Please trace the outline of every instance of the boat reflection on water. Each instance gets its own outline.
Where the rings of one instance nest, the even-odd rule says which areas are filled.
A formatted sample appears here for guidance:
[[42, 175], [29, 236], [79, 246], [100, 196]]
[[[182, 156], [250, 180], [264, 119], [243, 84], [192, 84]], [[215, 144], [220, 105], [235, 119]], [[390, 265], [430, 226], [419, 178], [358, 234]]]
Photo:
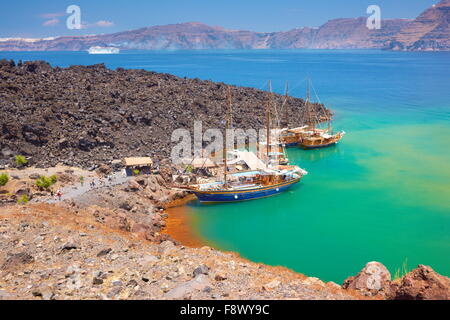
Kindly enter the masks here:
[[300, 158], [305, 161], [311, 162], [323, 160], [331, 157], [341, 153], [338, 143], [334, 145], [327, 148], [319, 148], [311, 150], [295, 149], [291, 149], [287, 152], [290, 154], [292, 153], [301, 154]]

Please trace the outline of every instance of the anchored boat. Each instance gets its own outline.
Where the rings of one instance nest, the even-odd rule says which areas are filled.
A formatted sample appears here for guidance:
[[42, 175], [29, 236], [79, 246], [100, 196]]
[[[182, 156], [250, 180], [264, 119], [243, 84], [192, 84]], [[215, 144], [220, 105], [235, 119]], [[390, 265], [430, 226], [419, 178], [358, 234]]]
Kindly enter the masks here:
[[[298, 183], [307, 172], [297, 166], [284, 165], [279, 163], [278, 159], [285, 159], [284, 154], [278, 149], [273, 151], [271, 147], [273, 144], [271, 140], [272, 135], [270, 128], [270, 105], [267, 104], [266, 112], [267, 128], [267, 140], [263, 149], [260, 148], [265, 155], [265, 162], [253, 152], [247, 151], [233, 150], [229, 151], [225, 150], [224, 155], [223, 176], [217, 180], [188, 186], [187, 189], [193, 192], [202, 203], [234, 202], [258, 199], [275, 195], [284, 192], [294, 185]], [[227, 128], [231, 127], [231, 111], [227, 118]], [[231, 91], [229, 90], [228, 96], [229, 108], [231, 110]], [[279, 143], [275, 143], [276, 147], [279, 148]], [[231, 154], [232, 159], [228, 159]]]
[[[310, 100], [310, 82], [308, 81], [307, 91], [307, 95], [305, 103], [305, 112], [306, 110], [305, 120], [307, 125], [303, 132], [300, 133], [299, 137], [299, 141], [298, 145], [302, 148], [307, 149], [311, 149], [328, 147], [336, 144], [340, 141], [345, 134], [345, 132], [340, 132], [334, 133], [332, 129], [331, 122], [331, 115], [325, 112], [326, 116], [318, 117], [316, 112], [313, 112], [312, 108], [312, 104]], [[327, 128], [323, 129], [318, 128], [319, 125], [324, 122], [328, 123], [327, 124]]]
[[284, 128], [280, 130], [280, 140], [282, 144], [286, 147], [291, 147], [298, 146], [301, 136], [304, 132], [307, 127], [308, 126], [304, 126], [302, 127], [295, 128], [287, 129], [289, 128]]
[[306, 149], [312, 149], [328, 147], [337, 144], [341, 140], [345, 133], [346, 132], [339, 132], [335, 134], [330, 134], [328, 130], [324, 130], [315, 128], [311, 130], [305, 131], [302, 135], [298, 144], [301, 148]]
[[[306, 149], [311, 149], [328, 147], [339, 143], [345, 134], [343, 130], [334, 134], [331, 123], [331, 115], [324, 109], [323, 109], [325, 116], [318, 116], [316, 111], [312, 107], [313, 105], [310, 98], [310, 83], [308, 80], [307, 93], [305, 104], [305, 108], [304, 118], [306, 125], [301, 127], [291, 129], [287, 128], [282, 129], [280, 135], [282, 143], [287, 147], [296, 146]], [[322, 123], [327, 123], [327, 128], [318, 128]], [[287, 101], [287, 88], [286, 91], [286, 97], [285, 101]]]
[[233, 202], [258, 199], [275, 195], [285, 191], [300, 181], [303, 176], [307, 174], [306, 171], [296, 166], [280, 166], [272, 169], [267, 167], [265, 163], [257, 157], [254, 153], [246, 151], [233, 151], [229, 153], [238, 157], [230, 163], [230, 165], [237, 164], [244, 165], [251, 170], [230, 172], [229, 174], [225, 169], [223, 180], [190, 186], [190, 190], [196, 195], [200, 202], [206, 203], [219, 202]]
[[109, 47], [93, 46], [88, 49], [88, 53], [91, 54], [118, 54], [120, 53], [120, 49], [115, 47]]

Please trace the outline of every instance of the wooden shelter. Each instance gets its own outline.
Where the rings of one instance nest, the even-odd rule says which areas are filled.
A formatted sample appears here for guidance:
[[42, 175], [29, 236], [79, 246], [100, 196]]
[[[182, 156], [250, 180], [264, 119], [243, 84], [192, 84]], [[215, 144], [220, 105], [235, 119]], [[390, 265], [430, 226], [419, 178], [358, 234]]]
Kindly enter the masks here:
[[211, 168], [215, 168], [219, 166], [215, 163], [215, 162], [208, 158], [194, 158], [196, 159], [188, 158], [183, 158], [182, 160], [181, 158], [181, 163], [186, 166], [190, 166], [194, 169]]
[[153, 165], [153, 162], [151, 158], [147, 157], [131, 157], [129, 158], [124, 158], [123, 162], [124, 164], [127, 176], [130, 176], [138, 174], [151, 174], [151, 169]]

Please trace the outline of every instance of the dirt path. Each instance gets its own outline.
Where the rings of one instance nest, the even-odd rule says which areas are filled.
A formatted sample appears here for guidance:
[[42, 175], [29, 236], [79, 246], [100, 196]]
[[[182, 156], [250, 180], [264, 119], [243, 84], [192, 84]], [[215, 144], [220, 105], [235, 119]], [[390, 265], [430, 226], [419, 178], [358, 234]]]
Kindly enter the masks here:
[[[79, 182], [69, 186], [64, 187], [60, 189], [62, 195], [60, 200], [56, 195], [53, 197], [46, 197], [33, 200], [32, 202], [56, 203], [60, 201], [68, 200], [76, 198], [81, 196], [84, 194], [93, 190], [97, 190], [114, 186], [122, 184], [130, 180], [130, 177], [126, 177], [120, 172], [116, 172], [106, 178], [94, 177], [87, 177], [83, 183]], [[94, 185], [91, 184], [94, 183]]]

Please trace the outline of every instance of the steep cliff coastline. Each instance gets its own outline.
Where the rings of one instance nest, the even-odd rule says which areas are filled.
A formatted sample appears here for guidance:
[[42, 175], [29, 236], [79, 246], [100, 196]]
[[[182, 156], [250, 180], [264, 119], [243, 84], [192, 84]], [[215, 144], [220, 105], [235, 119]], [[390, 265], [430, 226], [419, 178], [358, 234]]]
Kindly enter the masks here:
[[299, 49], [303, 48], [314, 49], [384, 49], [418, 51], [446, 51], [450, 50], [450, 0], [444, 0], [423, 12], [420, 16], [413, 20], [403, 19], [383, 19], [380, 30], [369, 30], [366, 26], [367, 17], [333, 19], [316, 28], [308, 27], [303, 27], [281, 32], [256, 32], [244, 30], [229, 30], [219, 27], [214, 27], [198, 22], [193, 22], [149, 27], [111, 34], [82, 36], [66, 36], [43, 39], [31, 39], [9, 38], [0, 39], [0, 51], [81, 51], [86, 50], [93, 46], [112, 46], [127, 50], [163, 50], [236, 49]]

